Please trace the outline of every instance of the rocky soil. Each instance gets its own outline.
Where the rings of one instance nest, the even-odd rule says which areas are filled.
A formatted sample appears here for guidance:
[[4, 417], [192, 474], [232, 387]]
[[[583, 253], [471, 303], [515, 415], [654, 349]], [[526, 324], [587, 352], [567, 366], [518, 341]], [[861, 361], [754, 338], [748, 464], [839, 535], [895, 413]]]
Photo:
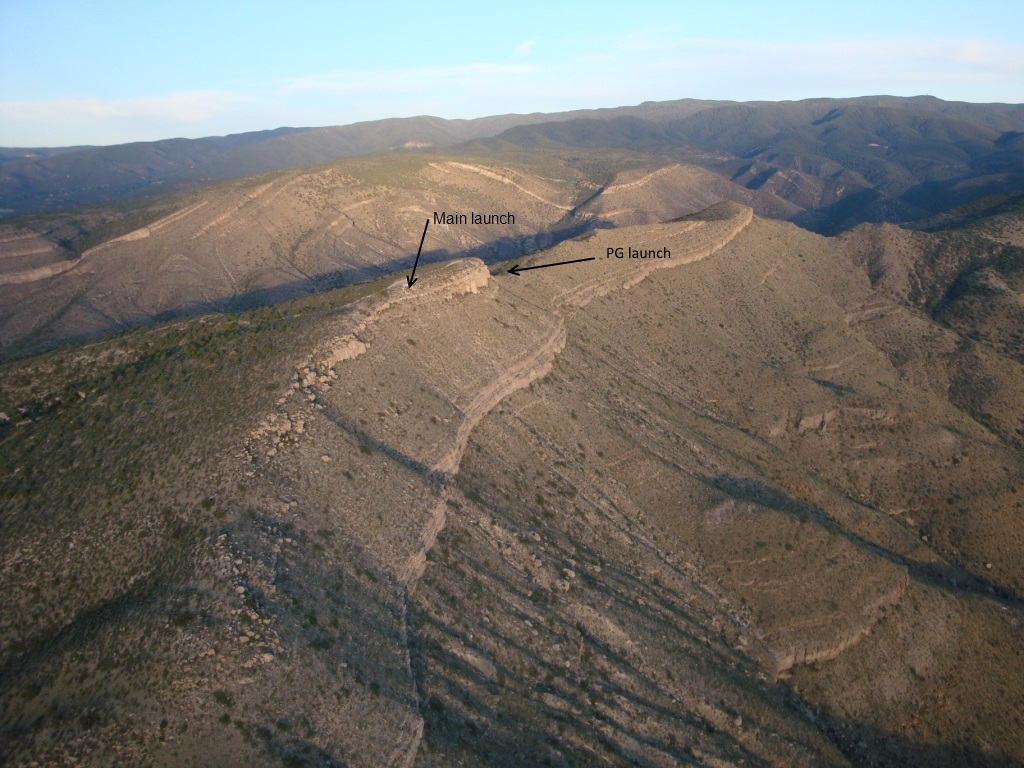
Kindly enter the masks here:
[[[1004, 429], [1014, 408], [1024, 412], [1024, 379], [1018, 363], [987, 348], [972, 352], [993, 374], [980, 402], [971, 404], [956, 332], [878, 286], [839, 242], [753, 216], [750, 207], [725, 203], [674, 222], [594, 230], [520, 262], [523, 267], [591, 257], [595, 260], [512, 275], [475, 257], [425, 265], [410, 290], [403, 274], [241, 315], [191, 319], [4, 365], [0, 465], [4, 504], [0, 589], [10, 597], [0, 629], [2, 757], [11, 764], [490, 765], [1011, 765], [1024, 757], [1021, 636], [1024, 541], [1014, 533], [1024, 497], [1024, 458]], [[548, 202], [558, 200], [539, 182], [463, 169], [466, 183], [516, 184]], [[608, 248], [670, 248], [671, 260], [607, 259]], [[671, 171], [625, 178], [625, 194], [670, 178]], [[275, 182], [240, 207], [275, 194]]]

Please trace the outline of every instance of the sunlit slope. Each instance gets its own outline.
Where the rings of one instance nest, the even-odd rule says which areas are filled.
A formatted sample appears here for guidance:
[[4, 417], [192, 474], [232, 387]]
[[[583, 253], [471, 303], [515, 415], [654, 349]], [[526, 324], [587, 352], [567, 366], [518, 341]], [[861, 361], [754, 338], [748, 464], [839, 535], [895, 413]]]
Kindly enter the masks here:
[[[428, 720], [427, 741], [445, 756], [423, 762], [438, 765], [465, 753], [456, 724], [497, 708], [525, 712], [537, 698], [524, 678], [512, 694], [506, 685], [499, 701], [487, 694], [487, 675], [459, 665], [469, 655], [501, 667], [537, 668], [546, 681], [543, 716], [581, 730], [566, 712], [599, 711], [608, 727], [648, 745], [667, 744], [673, 721], [638, 712], [639, 691], [672, 691], [675, 679], [708, 679], [686, 667], [708, 657], [674, 635], [693, 615], [671, 600], [681, 574], [700, 574], [697, 581], [735, 623], [735, 644], [772, 674], [793, 674], [852, 763], [955, 765], [991, 754], [997, 765], [1024, 752], [1014, 720], [1024, 707], [1018, 692], [995, 681], [1021, 674], [1024, 655], [1015, 628], [1021, 617], [1020, 454], [948, 400], [906, 376], [886, 342], [894, 325], [922, 342], [939, 331], [892, 304], [886, 320], [860, 314], [872, 296], [868, 283], [853, 270], [836, 269], [844, 256], [833, 243], [791, 227], [755, 220], [713, 256], [678, 270], [656, 270], [633, 289], [595, 298], [567, 322], [567, 342], [548, 377], [509, 399], [474, 430], [456, 485], [466, 499], [437, 544], [437, 568], [428, 568], [416, 594], [441, 616], [425, 634], [437, 659], [427, 664], [427, 692], [444, 703]], [[582, 659], [617, 680], [594, 696], [572, 671]], [[512, 603], [530, 618], [479, 634], [499, 621], [491, 606]], [[552, 600], [552, 612], [509, 599], [508, 583], [540, 604]], [[1023, 401], [1019, 376], [1000, 382], [1002, 396]], [[727, 697], [745, 724], [760, 716]], [[585, 252], [579, 241], [558, 250], [562, 258]], [[572, 615], [574, 631], [544, 617]], [[488, 736], [468, 737], [482, 751]]]
[[409, 165], [392, 161], [317, 170], [234, 184], [204, 192], [170, 215], [85, 251], [70, 268], [47, 280], [22, 280], [7, 288], [4, 331], [6, 344], [28, 343], [35, 346], [137, 325], [162, 316], [258, 305], [387, 274], [412, 261], [426, 220], [436, 211], [516, 212], [515, 223], [505, 226], [471, 225], [454, 230], [436, 227], [425, 247], [425, 262], [458, 253], [496, 258], [513, 256], [551, 241], [548, 230], [563, 217], [572, 200], [571, 191], [550, 202], [531, 192], [529, 179], [517, 185], [416, 159]]
[[724, 198], [750, 204], [762, 215], [789, 215], [789, 210], [703, 170], [636, 156], [568, 152], [486, 158], [395, 153], [221, 184], [183, 198], [162, 199], [133, 212], [101, 211], [40, 217], [0, 229], [0, 350], [9, 355], [100, 335], [161, 319], [264, 305], [410, 268], [427, 220], [431, 221], [420, 263], [460, 257], [475, 257], [490, 263], [531, 253], [591, 229], [661, 221], [694, 212]]
[[800, 212], [800, 208], [770, 194], [749, 190], [708, 170], [692, 165], [671, 163], [652, 168], [648, 167], [621, 172], [583, 207], [583, 211], [608, 220], [617, 226], [656, 223], [699, 211], [724, 199], [750, 206], [759, 216], [778, 219], [790, 219]]
[[[4, 757], [16, 762], [79, 763], [432, 765], [646, 764], [955, 765], [990, 754], [1006, 763], [1024, 754], [1014, 722], [1024, 711], [1020, 694], [1002, 683], [1024, 672], [1015, 624], [1021, 620], [1022, 542], [1014, 533], [1024, 471], [1020, 451], [906, 363], [895, 341], [926, 349], [949, 331], [876, 291], [838, 242], [754, 217], [749, 207], [724, 203], [674, 222], [593, 231], [522, 260], [518, 276], [471, 258], [420, 266], [412, 289], [405, 273], [248, 313], [183, 320], [4, 365], [0, 463], [4, 507], [0, 587], [9, 598], [0, 626]], [[462, 169], [459, 184], [517, 184], [549, 202], [558, 201], [544, 185]], [[997, 397], [1020, 403], [1023, 376], [997, 381]], [[632, 249], [663, 258], [615, 258]]]

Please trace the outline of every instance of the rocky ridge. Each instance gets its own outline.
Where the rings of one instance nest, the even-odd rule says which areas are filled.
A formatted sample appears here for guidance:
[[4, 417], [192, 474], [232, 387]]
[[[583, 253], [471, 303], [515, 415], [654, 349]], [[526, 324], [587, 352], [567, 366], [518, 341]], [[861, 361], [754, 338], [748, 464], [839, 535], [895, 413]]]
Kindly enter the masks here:
[[[342, 328], [298, 369], [280, 405], [284, 411], [299, 401], [302, 415], [282, 413], [276, 417], [286, 430], [272, 435], [262, 450], [251, 454], [252, 462], [272, 461], [291, 434], [297, 440], [318, 411], [352, 440], [350, 451], [377, 451], [403, 466], [407, 472], [377, 476], [373, 490], [361, 490], [349, 503], [357, 509], [359, 496], [409, 498], [386, 529], [392, 536], [382, 542], [378, 528], [362, 542], [373, 552], [392, 551], [384, 566], [411, 589], [426, 567], [427, 555], [445, 524], [450, 491], [473, 428], [501, 401], [546, 375], [566, 341], [566, 319], [598, 298], [636, 285], [655, 270], [699, 261], [724, 247], [751, 223], [751, 209], [729, 204], [720, 206], [701, 220], [686, 220], [660, 228], [657, 243], [672, 247], [672, 259], [642, 262], [603, 258], [596, 264], [571, 265], [529, 280], [508, 275], [492, 278], [480, 260], [454, 261], [426, 272], [412, 291], [400, 280], [379, 296], [370, 297], [349, 308]], [[830, 632], [763, 627], [758, 633], [766, 644], [765, 665], [779, 675], [795, 664], [832, 658], [864, 636], [880, 615], [880, 606], [896, 603], [907, 579], [905, 574], [880, 578], [877, 591], [863, 591], [865, 606], [845, 615], [863, 617], [847, 627], [842, 621]], [[607, 238], [630, 243], [630, 228], [592, 240], [584, 239], [561, 251], [601, 252]], [[839, 412], [796, 418], [796, 432], [824, 428]], [[497, 323], [490, 332], [469, 321], [469, 333], [455, 329], [475, 315]], [[423, 492], [419, 498], [407, 497], [410, 471]], [[321, 458], [347, 465], [356, 459], [333, 453]], [[452, 328], [451, 335], [438, 345], [431, 337]], [[502, 328], [514, 325], [518, 333], [510, 338]], [[330, 493], [345, 510], [344, 494]], [[359, 517], [348, 510], [345, 516], [355, 524]], [[444, 351], [453, 344], [458, 350], [456, 357]], [[379, 385], [403, 378], [395, 387]], [[394, 532], [404, 530], [401, 545]]]
[[[957, 497], [971, 497], [973, 531], [994, 530], [1016, 501], [1019, 457], [925, 381], [903, 375], [886, 354], [895, 341], [927, 349], [944, 338], [871, 289], [868, 279], [837, 268], [843, 255], [834, 242], [725, 204], [676, 222], [588, 233], [522, 263], [574, 263], [512, 276], [470, 259], [424, 266], [411, 290], [403, 276], [258, 312], [165, 325], [109, 342], [112, 374], [95, 386], [70, 359], [68, 387], [24, 410], [0, 432], [21, 459], [4, 464], [13, 507], [5, 541], [13, 553], [4, 581], [15, 600], [4, 628], [4, 673], [13, 694], [1, 702], [11, 754], [55, 764], [230, 761], [437, 767], [460, 763], [837, 765], [939, 739], [946, 680], [998, 680], [970, 648], [984, 647], [1013, 671], [1020, 562], [1013, 539], [955, 536]], [[64, 488], [89, 488], [88, 451], [122, 446], [148, 479], [86, 494], [66, 506]], [[67, 441], [78, 440], [40, 487], [29, 447]], [[846, 740], [842, 718], [893, 732], [896, 712], [911, 746], [885, 745], [867, 729]], [[984, 737], [1008, 754], [1020, 752], [1012, 727], [988, 718]], [[671, 249], [672, 260], [615, 259], [609, 248]], [[979, 685], [954, 686], [967, 709], [990, 701]], [[6, 381], [26, 389], [46, 371], [45, 361]], [[45, 509], [67, 535], [55, 538], [35, 507], [52, 496]], [[59, 590], [34, 577], [52, 562]], [[99, 391], [120, 393], [106, 410]], [[1000, 395], [1015, 403], [1011, 377]], [[113, 445], [87, 437], [117, 434]]]

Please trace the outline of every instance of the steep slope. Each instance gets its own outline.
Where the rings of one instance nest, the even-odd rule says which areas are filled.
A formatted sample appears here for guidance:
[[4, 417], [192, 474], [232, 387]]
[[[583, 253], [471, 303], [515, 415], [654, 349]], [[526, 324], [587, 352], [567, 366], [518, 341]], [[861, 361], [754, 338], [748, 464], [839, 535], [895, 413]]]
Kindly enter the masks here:
[[[195, 318], [4, 365], [0, 422], [4, 614], [0, 624], [4, 760], [56, 764], [311, 764], [342, 765], [561, 764], [948, 765], [1020, 761], [1021, 692], [1005, 683], [1023, 674], [1021, 542], [1010, 522], [1023, 500], [1021, 452], [952, 402], [948, 392], [904, 368], [895, 341], [927, 347], [944, 329], [873, 289], [837, 243], [726, 203], [676, 222], [591, 231], [521, 263], [526, 266], [594, 257], [558, 268], [494, 274], [477, 258], [427, 265], [411, 290], [402, 274], [234, 317]], [[1021, 400], [1024, 375], [1003, 382], [1002, 397]], [[505, 178], [544, 198], [544, 188]]]
[[274, 131], [261, 131], [222, 137], [210, 137], [196, 140], [176, 139], [101, 147], [87, 147], [55, 152], [12, 153], [0, 166], [0, 200], [7, 213], [24, 213], [113, 200], [145, 191], [154, 185], [191, 178], [200, 179], [206, 175], [202, 170], [206, 164], [224, 155], [251, 145], [259, 145], [283, 134], [294, 133], [303, 129], [284, 128]]
[[729, 102], [686, 99], [633, 106], [543, 114], [490, 116], [466, 121], [424, 116], [318, 128], [290, 128], [192, 140], [178, 139], [100, 147], [0, 151], [0, 213], [21, 214], [121, 200], [133, 196], [193, 188], [212, 181], [330, 161], [393, 148], [444, 147], [460, 143], [468, 155], [514, 148], [622, 148], [702, 165], [753, 190], [763, 190], [805, 210], [798, 223], [832, 233], [866, 221], [907, 221], [991, 194], [1019, 190], [1024, 112], [1020, 105], [947, 102], [929, 97], [902, 98], [881, 96], [846, 99], [810, 99], [794, 102]]
[[[153, 321], [205, 311], [244, 309], [367, 279], [411, 265], [425, 220], [432, 221], [421, 259], [425, 263], [457, 256], [481, 258], [488, 263], [534, 252], [590, 229], [660, 221], [692, 213], [724, 198], [751, 204], [760, 215], [786, 215], [793, 212], [767, 196], [753, 193], [693, 166], [651, 164], [647, 157], [610, 155], [602, 151], [589, 156], [576, 152], [485, 158], [415, 154], [384, 155], [222, 185], [198, 195], [157, 199], [152, 205], [120, 212], [97, 210], [90, 215], [72, 214], [26, 220], [24, 227], [0, 227], [0, 250], [10, 254], [0, 260], [0, 349], [9, 354], [44, 348], [69, 340], [79, 340]], [[499, 216], [493, 223], [473, 223], [470, 213]], [[33, 253], [20, 255], [31, 239]]]
[[[737, 624], [736, 644], [773, 674], [789, 675], [818, 711], [820, 722], [854, 764], [931, 765], [1014, 764], [1024, 749], [1014, 723], [1024, 703], [1012, 687], [998, 683], [1022, 672], [1020, 537], [1014, 533], [1020, 506], [1021, 455], [943, 397], [905, 377], [887, 343], [895, 329], [922, 342], [937, 331], [890, 303], [886, 321], [865, 317], [849, 325], [844, 318], [873, 295], [864, 280], [835, 268], [843, 257], [834, 244], [791, 227], [755, 221], [713, 257], [681, 270], [658, 271], [634, 289], [593, 301], [567, 326], [567, 343], [549, 375], [496, 410], [475, 429], [455, 484], [465, 498], [435, 547], [440, 551], [415, 594], [424, 607], [425, 693], [439, 700], [428, 718], [425, 765], [441, 765], [478, 750], [501, 762], [486, 746], [494, 731], [471, 726], [537, 707], [572, 735], [594, 722], [636, 741], [613, 740], [612, 761], [657, 760], [648, 750], [667, 745], [672, 726], [638, 707], [645, 694], [673, 689], [674, 679], [707, 680], [687, 665], [706, 657], [674, 634], [692, 614], [672, 601], [678, 571], [693, 573]], [[731, 692], [723, 700], [739, 719], [725, 729], [735, 737], [764, 715]], [[488, 663], [518, 671], [516, 685], [503, 684], [499, 701], [488, 690]], [[495, 605], [514, 605], [530, 623], [494, 628]], [[603, 669], [613, 679], [591, 694], [592, 677], [572, 673], [580, 662]], [[1002, 382], [1020, 406], [1024, 375]], [[587, 253], [585, 242], [560, 247], [560, 259]], [[593, 595], [591, 586], [614, 578], [612, 594]], [[608, 559], [606, 541], [618, 541], [619, 559]]]
[[[472, 121], [448, 121], [425, 117], [321, 129], [291, 129], [221, 138], [63, 152], [32, 160], [78, 201], [124, 197], [108, 174], [131, 176], [142, 187], [178, 173], [212, 179], [312, 162], [385, 146], [400, 149], [371, 157], [221, 183], [192, 193], [21, 217], [0, 231], [4, 244], [37, 233], [51, 244], [31, 253], [0, 260], [0, 349], [8, 356], [167, 318], [204, 311], [247, 308], [390, 273], [411, 258], [421, 226], [415, 221], [442, 212], [514, 214], [516, 223], [434, 229], [426, 260], [475, 256], [488, 262], [523, 255], [594, 228], [658, 222], [684, 216], [724, 198], [750, 206], [758, 216], [789, 220], [821, 233], [841, 232], [866, 222], [908, 222], [924, 216], [936, 225], [977, 216], [988, 200], [1012, 200], [1024, 186], [1024, 113], [1018, 105], [969, 105], [924, 98], [873, 97], [737, 104], [686, 100], [552, 115], [498, 116]], [[976, 313], [969, 296], [1002, 292], [1005, 306], [982, 323], [1004, 349], [1015, 349], [1019, 341], [999, 331], [999, 317], [1015, 317], [1012, 265], [983, 274], [942, 262], [937, 270], [911, 270], [930, 304], [945, 300], [951, 314]], [[401, 146], [449, 145], [462, 138], [505, 132], [431, 154]], [[946, 299], [932, 295], [939, 285], [955, 292]], [[954, 289], [943, 270], [965, 277]]]
[[[554, 185], [527, 173], [515, 174], [498, 166], [492, 171], [427, 155], [362, 161], [234, 183], [185, 200], [159, 218], [85, 250], [77, 259], [65, 252], [53, 265], [54, 280], [5, 259], [3, 294], [3, 342], [6, 350], [44, 347], [63, 340], [87, 337], [174, 315], [258, 305], [386, 274], [413, 260], [424, 221], [443, 211], [515, 215], [510, 223], [461, 227], [457, 230], [435, 225], [422, 258], [427, 262], [460, 254], [496, 259], [512, 257], [557, 242], [559, 225], [579, 193], [574, 180]], [[24, 237], [24, 230], [13, 230], [5, 239]]]
[[851, 99], [809, 99], [796, 102], [717, 104], [678, 118], [647, 119], [623, 116], [605, 120], [585, 119], [517, 126], [472, 146], [510, 147], [605, 147], [668, 155], [709, 169], [730, 180], [802, 210], [785, 217], [815, 231], [833, 234], [865, 222], [907, 222], [991, 195], [1019, 191], [1024, 185], [1021, 133], [1024, 128], [1024, 112], [1019, 105], [973, 105], [923, 98], [868, 97]]
[[74, 263], [64, 257], [56, 245], [32, 230], [13, 228], [4, 228], [0, 237], [0, 285], [11, 285], [23, 283], [32, 283], [60, 273], [72, 267]]
[[698, 166], [672, 163], [665, 165], [623, 171], [580, 208], [580, 212], [602, 218], [620, 226], [656, 223], [673, 219], [701, 210], [721, 200], [729, 200], [751, 207], [758, 216], [779, 219], [788, 219], [798, 215], [802, 209], [770, 195], [748, 190]]
[[905, 230], [891, 225], [858, 227], [842, 237], [843, 247], [870, 278], [879, 291], [916, 310], [925, 312], [947, 330], [934, 334], [930, 344], [890, 341], [906, 368], [915, 370], [915, 377], [946, 387], [955, 403], [1012, 444], [1024, 447], [1024, 426], [1019, 420], [1020, 402], [1006, 395], [1024, 362], [1024, 297], [1024, 251], [1018, 241], [1024, 222], [1019, 201], [995, 205], [996, 210], [959, 226], [930, 232]]
[[[217, 434], [188, 432], [197, 459], [188, 500], [163, 484], [184, 451], [174, 448], [137, 477], [128, 469], [128, 484], [78, 499], [70, 511], [53, 513], [33, 485], [53, 454], [37, 453], [32, 467], [6, 467], [5, 581], [12, 585], [28, 579], [66, 547], [37, 534], [54, 521], [76, 553], [60, 567], [62, 591], [22, 583], [21, 601], [4, 622], [3, 668], [19, 698], [3, 701], [7, 758], [33, 757], [52, 763], [164, 760], [178, 764], [218, 759], [264, 764], [282, 760], [356, 765], [411, 764], [420, 752], [427, 703], [420, 696], [407, 593], [422, 573], [428, 551], [462, 496], [452, 485], [473, 427], [505, 397], [546, 373], [565, 340], [563, 311], [640, 277], [623, 263], [582, 292], [547, 285], [547, 309], [495, 284], [481, 262], [468, 261], [426, 269], [413, 292], [400, 281], [302, 332], [315, 346], [271, 411], [238, 443], [240, 419], [219, 417]], [[675, 225], [664, 233], [683, 262], [713, 252], [749, 220], [749, 211], [738, 210], [716, 220]], [[4, 436], [21, 447], [4, 455], [27, 461], [59, 418], [106, 396], [79, 379], [86, 391], [79, 402], [51, 401], [53, 420], [35, 411]], [[781, 755], [835, 755], [774, 693], [768, 696], [782, 712], [772, 721], [801, 745], [782, 747]], [[251, 350], [243, 330], [222, 323], [205, 345]], [[160, 356], [131, 360], [148, 346], [143, 337], [127, 365], [144, 376]], [[694, 699], [703, 713], [688, 719], [695, 734], [721, 711]], [[702, 737], [706, 752], [736, 749], [731, 737]], [[569, 746], [580, 757], [597, 754], [593, 732]], [[241, 383], [229, 371], [220, 398], [198, 393], [210, 408]], [[140, 514], [148, 501], [166, 507], [159, 522]], [[72, 479], [87, 470], [81, 454], [65, 467]], [[274, 358], [255, 377], [273, 377]], [[733, 655], [714, 636], [703, 642]], [[79, 357], [75, 364], [89, 369], [97, 362]], [[188, 390], [166, 404], [190, 401]], [[149, 682], [162, 669], [164, 685]], [[191, 330], [180, 341], [194, 347]], [[30, 390], [40, 382], [15, 380]], [[128, 432], [126, 450], [138, 440]]]

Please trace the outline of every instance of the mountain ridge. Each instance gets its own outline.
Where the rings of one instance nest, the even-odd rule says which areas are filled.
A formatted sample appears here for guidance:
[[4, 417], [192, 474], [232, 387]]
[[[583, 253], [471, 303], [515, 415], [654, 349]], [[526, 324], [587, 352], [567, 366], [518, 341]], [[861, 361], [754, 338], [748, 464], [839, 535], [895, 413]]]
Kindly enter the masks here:
[[[411, 290], [401, 273], [243, 313], [186, 318], [0, 365], [0, 485], [5, 507], [3, 584], [10, 599], [0, 627], [4, 758], [50, 762], [223, 762], [442, 766], [456, 762], [604, 764], [740, 761], [795, 765], [954, 765], [967, 760], [1012, 764], [1024, 751], [1014, 720], [1024, 708], [1019, 692], [998, 684], [1024, 667], [1017, 631], [1024, 585], [1019, 540], [1004, 533], [1021, 499], [1021, 453], [979, 416], [958, 406], [958, 334], [876, 286], [842, 243], [727, 203], [673, 222], [594, 230], [532, 257], [529, 264], [591, 256], [596, 259], [514, 277], [474, 259], [425, 264]], [[974, 373], [991, 379], [985, 396], [1017, 415], [1024, 398], [1020, 363], [1000, 376], [979, 348]], [[608, 258], [608, 249], [642, 242], [671, 247], [671, 263]], [[958, 505], [970, 503], [970, 531]]]
[[0, 346], [13, 351], [45, 347], [62, 340], [79, 339], [164, 317], [216, 309], [239, 309], [389, 273], [412, 260], [425, 220], [445, 210], [515, 211], [515, 223], [455, 226], [433, 224], [425, 243], [423, 262], [473, 255], [489, 262], [524, 256], [595, 228], [654, 222], [689, 214], [728, 197], [755, 206], [760, 214], [777, 215], [793, 212], [764, 195], [739, 188], [705, 170], [678, 165], [651, 168], [644, 158], [594, 155], [589, 169], [575, 152], [510, 162], [491, 157], [412, 154], [377, 156], [251, 178], [155, 205], [144, 219], [128, 215], [102, 240], [86, 234], [72, 250], [59, 244], [68, 240], [54, 233], [39, 237], [30, 229], [0, 228], [0, 296], [6, 306], [0, 313]]
[[[847, 108], [893, 110], [916, 109], [922, 113], [978, 122], [1011, 137], [1012, 132], [1024, 130], [1024, 109], [1019, 105], [946, 102], [930, 97], [875, 97], [847, 99], [808, 99], [792, 102], [729, 102], [686, 99], [664, 102], [645, 102], [636, 106], [452, 120], [429, 116], [388, 119], [321, 128], [287, 128], [199, 139], [172, 139], [106, 147], [48, 149], [46, 157], [27, 159], [10, 150], [0, 150], [0, 207], [8, 212], [23, 213], [114, 200], [162, 188], [187, 188], [203, 181], [227, 179], [244, 175], [324, 162], [394, 147], [427, 145], [446, 146], [497, 135], [510, 128], [540, 123], [632, 118], [676, 128], [673, 140], [701, 138], [699, 113], [784, 112], [806, 122], [835, 120], [834, 112]], [[698, 129], [695, 137], [690, 129], [678, 132], [688, 125]]]

